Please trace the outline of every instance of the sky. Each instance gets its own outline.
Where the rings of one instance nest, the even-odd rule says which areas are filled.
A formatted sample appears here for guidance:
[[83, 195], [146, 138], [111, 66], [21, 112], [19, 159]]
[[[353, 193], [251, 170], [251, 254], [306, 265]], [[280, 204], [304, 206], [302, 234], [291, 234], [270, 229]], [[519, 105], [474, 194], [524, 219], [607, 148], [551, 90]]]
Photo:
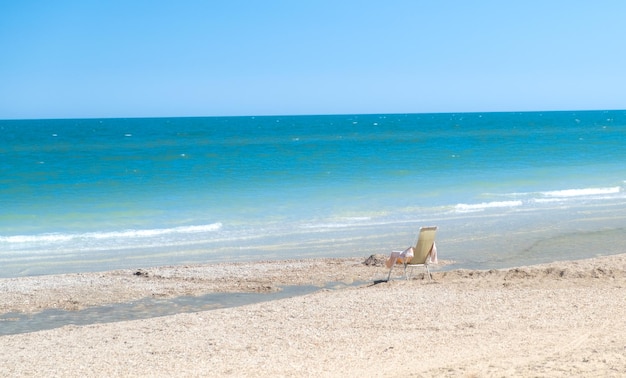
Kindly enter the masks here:
[[521, 1], [453, 0], [204, 0], [105, 0], [0, 0], [0, 119], [160, 117], [327, 114], [464, 112], [626, 109], [626, 0], [527, 0]]

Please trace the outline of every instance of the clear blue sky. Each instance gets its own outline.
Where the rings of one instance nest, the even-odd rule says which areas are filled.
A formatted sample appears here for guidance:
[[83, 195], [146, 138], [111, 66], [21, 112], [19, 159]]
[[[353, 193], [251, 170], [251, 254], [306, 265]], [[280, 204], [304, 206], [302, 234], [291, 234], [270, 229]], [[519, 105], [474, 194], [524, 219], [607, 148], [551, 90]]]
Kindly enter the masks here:
[[606, 109], [626, 109], [626, 1], [527, 0], [523, 1], [378, 0], [208, 0], [204, 1], [116, 0], [99, 1], [83, 0], [0, 0], [0, 119], [110, 117], [256, 115], [299, 114], [384, 113]]

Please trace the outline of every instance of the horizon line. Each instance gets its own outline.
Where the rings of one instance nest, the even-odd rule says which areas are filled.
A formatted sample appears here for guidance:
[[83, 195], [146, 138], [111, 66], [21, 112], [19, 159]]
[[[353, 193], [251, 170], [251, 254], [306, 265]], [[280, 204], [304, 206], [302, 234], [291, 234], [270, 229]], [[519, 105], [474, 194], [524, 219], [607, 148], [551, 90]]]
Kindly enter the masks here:
[[101, 117], [97, 116], [77, 117], [53, 117], [31, 118], [0, 118], [0, 122], [7, 121], [39, 121], [62, 120], [109, 120], [132, 119], [167, 119], [190, 118], [234, 118], [275, 117], [297, 117], [328, 116], [390, 115], [424, 115], [447, 114], [486, 114], [509, 113], [539, 113], [544, 112], [548, 113], [565, 112], [586, 112], [609, 111], [626, 111], [626, 108], [603, 109], [586, 108], [588, 109], [554, 109], [532, 110], [509, 110], [487, 111], [438, 111], [416, 112], [378, 112], [354, 113], [350, 112], [342, 113], [319, 113], [283, 114], [253, 114], [231, 115], [214, 115], [150, 116], [107, 116]]

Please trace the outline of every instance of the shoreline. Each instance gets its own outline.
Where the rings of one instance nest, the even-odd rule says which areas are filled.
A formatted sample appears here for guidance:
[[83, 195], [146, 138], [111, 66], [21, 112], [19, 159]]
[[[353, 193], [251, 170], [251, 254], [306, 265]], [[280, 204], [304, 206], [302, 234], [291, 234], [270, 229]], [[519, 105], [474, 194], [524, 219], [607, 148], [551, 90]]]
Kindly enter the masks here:
[[[68, 326], [44, 331], [1, 336], [0, 374], [5, 375], [53, 375], [222, 376], [312, 375], [325, 376], [364, 374], [382, 376], [588, 375], [619, 376], [626, 368], [626, 254], [505, 269], [479, 270], [456, 269], [433, 271], [433, 282], [418, 273], [412, 280], [396, 279], [389, 282], [377, 282], [388, 273], [384, 267], [363, 265], [364, 258], [296, 260], [197, 265], [92, 273], [0, 279], [3, 300], [0, 313], [15, 311], [33, 313], [49, 308], [70, 310], [106, 304], [133, 301], [143, 297], [164, 298], [213, 292], [273, 292], [282, 284], [318, 285], [321, 289], [309, 294], [240, 306], [127, 321]], [[341, 282], [346, 285], [358, 281], [372, 282], [338, 290], [322, 289], [324, 282]]]
[[[123, 304], [144, 299], [170, 299], [180, 297], [198, 297], [203, 295], [248, 293], [269, 294], [278, 292], [283, 287], [312, 286], [322, 289], [326, 286], [350, 286], [360, 282], [371, 284], [385, 282], [389, 268], [383, 267], [387, 255], [375, 254], [367, 257], [321, 258], [208, 263], [200, 264], [172, 265], [133, 269], [118, 269], [106, 271], [0, 278], [0, 292], [2, 296], [0, 303], [0, 315], [8, 313], [32, 314], [47, 310], [77, 311], [96, 306]], [[480, 277], [506, 280], [517, 273], [527, 277], [544, 275], [548, 278], [587, 278], [591, 275], [603, 274], [605, 264], [618, 265], [626, 258], [626, 253], [593, 257], [587, 259], [569, 260], [498, 269], [478, 269], [456, 268], [454, 261], [441, 259], [438, 264], [430, 266], [434, 281], [440, 283]], [[391, 276], [392, 280], [404, 280], [401, 266], [397, 265]], [[425, 274], [417, 268], [414, 280], [426, 280]], [[560, 277], [550, 277], [558, 271]], [[585, 271], [585, 267], [599, 271]]]
[[373, 278], [374, 268], [362, 264], [364, 259], [358, 258], [319, 258], [317, 259], [285, 260], [270, 260], [230, 263], [217, 263], [156, 267], [137, 269], [125, 269], [97, 272], [58, 274], [0, 279], [0, 289], [3, 299], [0, 303], [0, 314], [11, 312], [32, 313], [50, 309], [57, 309], [73, 311], [93, 306], [116, 304], [139, 300], [145, 298], [157, 298], [166, 299], [183, 296], [197, 296], [215, 293], [271, 293], [279, 291], [281, 286], [296, 286], [309, 285], [322, 287], [330, 282], [336, 282], [348, 285], [356, 281], [367, 281]]

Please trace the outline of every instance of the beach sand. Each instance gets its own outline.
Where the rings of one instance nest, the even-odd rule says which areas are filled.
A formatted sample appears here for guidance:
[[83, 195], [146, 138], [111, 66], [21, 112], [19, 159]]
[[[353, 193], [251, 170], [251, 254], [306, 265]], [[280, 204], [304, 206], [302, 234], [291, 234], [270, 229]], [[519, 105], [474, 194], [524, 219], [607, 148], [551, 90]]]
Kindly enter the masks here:
[[323, 289], [311, 294], [229, 308], [136, 320], [81, 326], [71, 325], [46, 331], [0, 336], [0, 376], [51, 376], [68, 377], [101, 376], [343, 376], [422, 377], [437, 376], [467, 377], [512, 376], [624, 376], [626, 372], [626, 254], [590, 259], [491, 271], [453, 269], [435, 271], [431, 282], [421, 273], [410, 280], [400, 278], [401, 269], [396, 269], [396, 280], [381, 282], [387, 273], [384, 267], [363, 264], [364, 259], [320, 259], [227, 264], [214, 264], [5, 279], [0, 280], [0, 313], [16, 312], [33, 313], [52, 308], [74, 310], [97, 305], [128, 302], [148, 297], [161, 298], [217, 292], [274, 292], [284, 285], [323, 285], [329, 282], [341, 282], [344, 288], [336, 290]]

